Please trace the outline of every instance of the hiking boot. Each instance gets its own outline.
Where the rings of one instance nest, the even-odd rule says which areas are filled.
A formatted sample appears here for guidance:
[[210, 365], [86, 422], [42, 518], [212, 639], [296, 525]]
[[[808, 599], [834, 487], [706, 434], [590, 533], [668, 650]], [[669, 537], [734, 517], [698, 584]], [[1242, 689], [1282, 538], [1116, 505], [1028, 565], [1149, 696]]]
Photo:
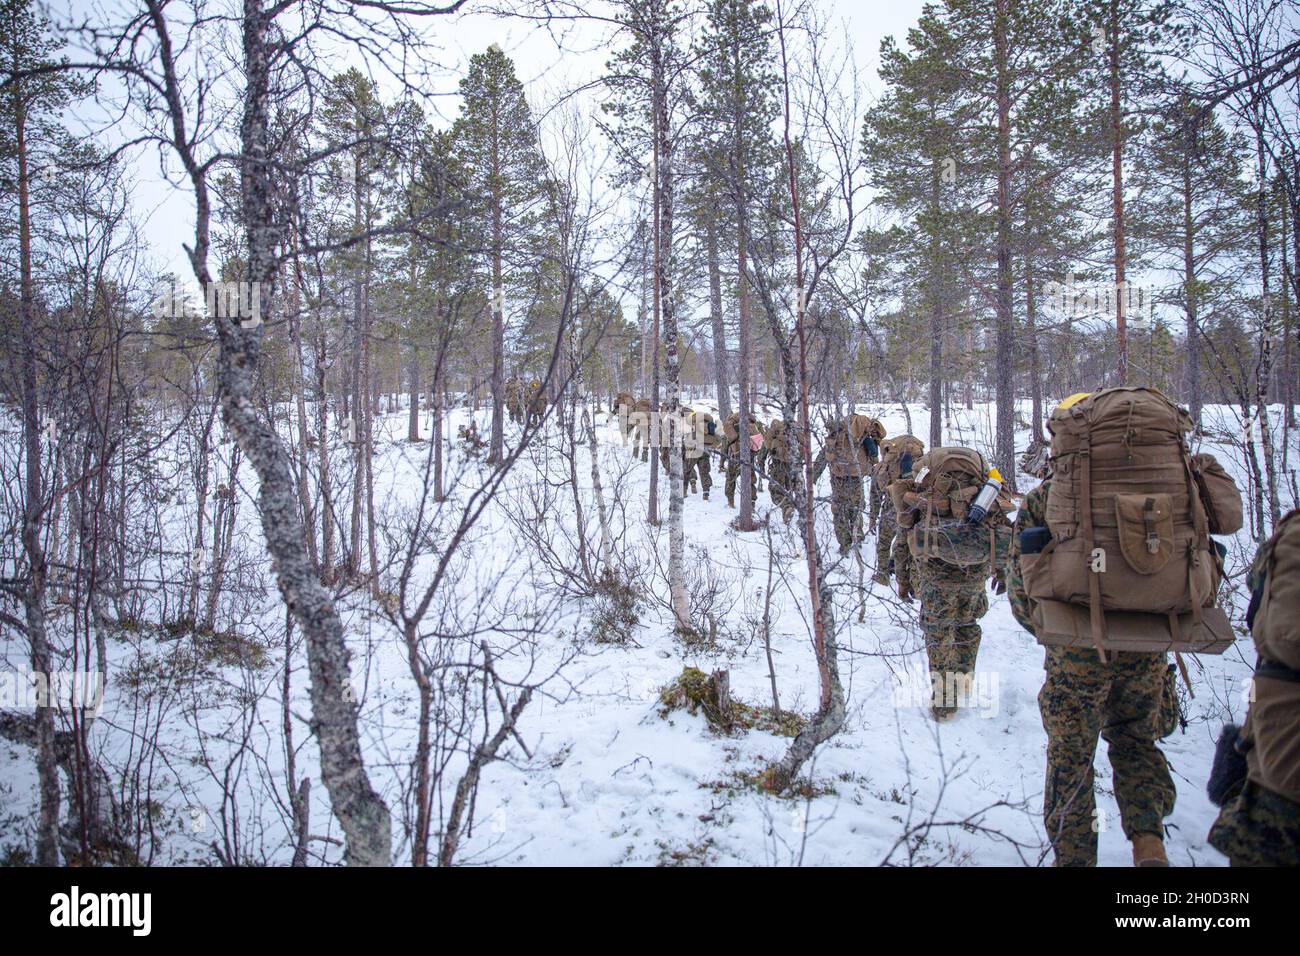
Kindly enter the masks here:
[[1156, 834], [1144, 833], [1134, 834], [1132, 841], [1134, 867], [1168, 867], [1169, 863], [1164, 849], [1162, 837]]
[[707, 490], [703, 492], [703, 500], [708, 501], [709, 499], [709, 493]]
[[878, 571], [871, 577], [874, 582], [883, 586], [888, 586], [890, 582], [888, 576], [883, 572]]
[[939, 723], [948, 721], [955, 717], [957, 713], [957, 707], [939, 706], [931, 706], [931, 712], [934, 720]]
[[733, 499], [727, 498], [727, 507], [733, 509], [736, 507]]
[[693, 494], [697, 493], [697, 483], [693, 478], [690, 482], [690, 493]]

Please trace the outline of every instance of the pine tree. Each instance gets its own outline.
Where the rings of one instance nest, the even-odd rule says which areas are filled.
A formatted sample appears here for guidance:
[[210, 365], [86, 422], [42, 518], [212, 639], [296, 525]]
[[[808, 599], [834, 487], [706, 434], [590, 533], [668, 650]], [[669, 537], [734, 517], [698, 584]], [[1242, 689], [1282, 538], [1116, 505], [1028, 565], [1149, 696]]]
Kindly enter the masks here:
[[545, 174], [535, 121], [511, 59], [495, 43], [483, 53], [474, 56], [460, 85], [462, 100], [455, 136], [459, 159], [467, 173], [474, 214], [482, 219], [487, 261], [491, 276], [492, 350], [492, 424], [488, 463], [498, 462], [503, 455], [506, 310], [509, 295], [527, 277], [532, 258], [519, 254], [526, 249], [544, 194], [542, 186]]

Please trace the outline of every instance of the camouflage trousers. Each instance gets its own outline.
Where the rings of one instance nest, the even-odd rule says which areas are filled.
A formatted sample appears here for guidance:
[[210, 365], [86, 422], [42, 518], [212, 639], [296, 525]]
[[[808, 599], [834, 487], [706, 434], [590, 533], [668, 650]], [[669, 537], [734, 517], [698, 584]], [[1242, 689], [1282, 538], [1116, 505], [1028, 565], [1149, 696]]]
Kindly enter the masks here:
[[[727, 502], [734, 507], [737, 484], [741, 467], [739, 455], [728, 454], [725, 458], [725, 491]], [[757, 501], [757, 475], [752, 455], [748, 478], [750, 489], [750, 502]]]
[[832, 476], [831, 480], [832, 494], [832, 510], [835, 534], [842, 553], [846, 553], [863, 539], [863, 513], [865, 504], [861, 477], [845, 477], [839, 478]]
[[[880, 513], [877, 529], [876, 556], [876, 567], [878, 575], [889, 575], [889, 563], [891, 559], [891, 550], [896, 551], [895, 543], [900, 543], [906, 548], [905, 535], [900, 534], [892, 504], [885, 503]], [[905, 580], [909, 577], [899, 573], [900, 577]]]
[[641, 462], [647, 462], [650, 448], [648, 424], [643, 420], [633, 422], [630, 426], [630, 434], [632, 442], [632, 455], [634, 459], [640, 456]]
[[1045, 829], [1054, 849], [1057, 866], [1095, 866], [1099, 833], [1108, 822], [1097, 814], [1093, 784], [1093, 766], [1099, 736], [1106, 741], [1123, 831], [1128, 839], [1139, 833], [1163, 835], [1163, 819], [1173, 811], [1176, 792], [1166, 759], [1157, 746], [1159, 714], [1167, 657], [1164, 653], [1114, 653], [1105, 665], [1091, 648], [1046, 648], [1046, 678], [1038, 700], [1048, 743], [1044, 806]]
[[782, 512], [783, 520], [788, 521], [794, 512], [795, 508], [794, 502], [788, 490], [792, 481], [792, 470], [790, 464], [774, 457], [770, 457], [768, 466], [769, 491], [773, 505], [779, 507]]
[[985, 585], [991, 573], [987, 565], [959, 567], [927, 559], [909, 561], [912, 593], [920, 599], [920, 622], [924, 634], [932, 679], [952, 675], [971, 675], [974, 671], [982, 633], [978, 620], [987, 613], [989, 606]]
[[706, 452], [695, 458], [685, 457], [684, 483], [689, 484], [696, 481], [706, 497], [712, 486], [710, 454]]
[[[711, 470], [707, 452], [693, 458], [682, 452], [682, 468], [683, 496], [692, 493], [692, 482], [696, 483], [706, 495], [712, 486]], [[670, 470], [669, 450], [665, 447], [660, 449], [660, 459], [664, 475], [668, 474]]]
[[1248, 779], [1239, 795], [1225, 804], [1209, 833], [1208, 842], [1228, 857], [1232, 866], [1268, 867], [1300, 867], [1300, 805]]

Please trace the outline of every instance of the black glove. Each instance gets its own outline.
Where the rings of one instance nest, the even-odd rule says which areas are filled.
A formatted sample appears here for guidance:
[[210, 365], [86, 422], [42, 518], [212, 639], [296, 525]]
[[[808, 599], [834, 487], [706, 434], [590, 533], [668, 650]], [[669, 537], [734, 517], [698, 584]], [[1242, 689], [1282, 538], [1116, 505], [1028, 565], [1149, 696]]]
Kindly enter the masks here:
[[1214, 805], [1221, 807], [1239, 791], [1247, 776], [1248, 770], [1247, 762], [1240, 735], [1240, 726], [1227, 724], [1222, 729], [1217, 742], [1211, 773], [1207, 786], [1207, 795]]

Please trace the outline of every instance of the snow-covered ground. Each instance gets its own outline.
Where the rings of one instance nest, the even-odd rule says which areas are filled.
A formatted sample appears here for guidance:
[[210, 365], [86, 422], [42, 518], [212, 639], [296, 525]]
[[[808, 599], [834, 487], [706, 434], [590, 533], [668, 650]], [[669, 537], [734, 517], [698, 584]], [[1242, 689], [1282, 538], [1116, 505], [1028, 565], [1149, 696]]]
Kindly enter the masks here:
[[[702, 716], [660, 712], [659, 691], [687, 666], [729, 671], [733, 696], [750, 704], [771, 705], [771, 684], [759, 626], [769, 581], [768, 534], [735, 532], [717, 468], [709, 502], [692, 494], [685, 502], [688, 563], [696, 589], [714, 592], [720, 631], [712, 647], [688, 648], [672, 633], [662, 569], [667, 555], [667, 528], [645, 524], [650, 467], [630, 458], [606, 412], [596, 416], [602, 475], [618, 555], [640, 566], [646, 600], [632, 641], [615, 645], [588, 640], [592, 604], [558, 598], [552, 574], [531, 554], [520, 524], [541, 501], [548, 519], [572, 532], [575, 510], [556, 422], [514, 470], [467, 547], [472, 559], [455, 585], [462, 596], [476, 595], [510, 622], [545, 621], [545, 631], [501, 663], [518, 678], [560, 670], [537, 694], [520, 721], [524, 749], [513, 741], [482, 776], [472, 833], [462, 842], [459, 861], [511, 864], [877, 864], [1037, 865], [1049, 859], [1040, 820], [1046, 745], [1036, 701], [1042, 678], [1043, 650], [1014, 621], [1005, 597], [992, 597], [979, 658], [978, 705], [937, 726], [916, 686], [929, 687], [916, 613], [848, 559], [836, 565], [834, 607], [848, 712], [845, 728], [805, 768], [809, 783], [795, 799], [766, 795], [745, 781], [784, 751], [788, 739], [757, 731], [726, 737], [710, 732]], [[268, 794], [285, 792], [278, 655], [271, 667], [242, 678], [230, 667], [205, 677], [203, 693], [178, 694], [165, 718], [168, 760], [159, 762], [156, 798], [171, 828], [166, 859], [200, 861], [228, 818], [241, 819], [244, 837], [273, 861], [288, 859], [285, 811]], [[1253, 651], [1246, 635], [1222, 657], [1189, 658], [1196, 697], [1185, 701], [1190, 724], [1162, 744], [1180, 790], [1167, 841], [1174, 865], [1223, 865], [1224, 859], [1204, 842], [1215, 812], [1204, 793], [1218, 727], [1229, 713], [1241, 717]], [[413, 685], [398, 631], [355, 593], [341, 596], [361, 701], [369, 770], [394, 811], [396, 843], [403, 854], [400, 818], [414, 737]], [[768, 525], [777, 559], [771, 570], [771, 640], [781, 707], [808, 714], [819, 689], [808, 629], [806, 567], [797, 533], [774, 512]], [[384, 417], [374, 468], [379, 523], [395, 533], [421, 489], [426, 445], [405, 443], [406, 412]], [[0, 743], [0, 846], [29, 831], [35, 791], [30, 752]], [[292, 675], [298, 774], [313, 776], [313, 832], [336, 836], [304, 721], [310, 710], [301, 656]], [[125, 765], [132, 746], [130, 691], [111, 679], [98, 740], [110, 764]], [[1102, 865], [1127, 865], [1130, 859], [1110, 787], [1111, 772], [1100, 744], [1097, 775]], [[946, 441], [991, 448], [993, 409], [982, 405], [945, 423]], [[239, 805], [221, 799], [220, 777], [192, 760], [202, 746], [217, 769], [243, 738], [261, 757], [235, 766]], [[909, 429], [901, 407], [858, 406], [883, 420], [890, 434], [928, 434], [927, 411], [914, 404]], [[597, 541], [586, 447], [577, 455], [576, 472], [589, 533]], [[1231, 549], [1239, 612], [1246, 605], [1239, 574], [1252, 548], [1244, 530]], [[463, 496], [481, 473], [456, 444], [453, 472]], [[819, 536], [833, 546], [827, 476], [817, 488]], [[254, 555], [262, 555], [252, 500], [244, 500], [239, 520]], [[1210, 434], [1240, 435], [1229, 409], [1206, 410]], [[137, 660], [143, 639], [111, 643], [116, 668]], [[261, 611], [265, 627], [284, 620], [277, 592], [267, 586]], [[1205, 443], [1246, 486], [1239, 452]], [[21, 668], [25, 649], [14, 639], [0, 644], [5, 668]], [[451, 415], [451, 436], [471, 413], [462, 408]], [[766, 489], [756, 509], [760, 519], [772, 509]], [[873, 562], [876, 538], [868, 537], [862, 555]], [[478, 412], [479, 433], [489, 434], [487, 410]], [[667, 514], [667, 481], [660, 481], [661, 513]], [[444, 783], [443, 810], [450, 800], [455, 774]], [[338, 860], [338, 847], [321, 844], [327, 859]], [[245, 467], [241, 492], [255, 491]]]

